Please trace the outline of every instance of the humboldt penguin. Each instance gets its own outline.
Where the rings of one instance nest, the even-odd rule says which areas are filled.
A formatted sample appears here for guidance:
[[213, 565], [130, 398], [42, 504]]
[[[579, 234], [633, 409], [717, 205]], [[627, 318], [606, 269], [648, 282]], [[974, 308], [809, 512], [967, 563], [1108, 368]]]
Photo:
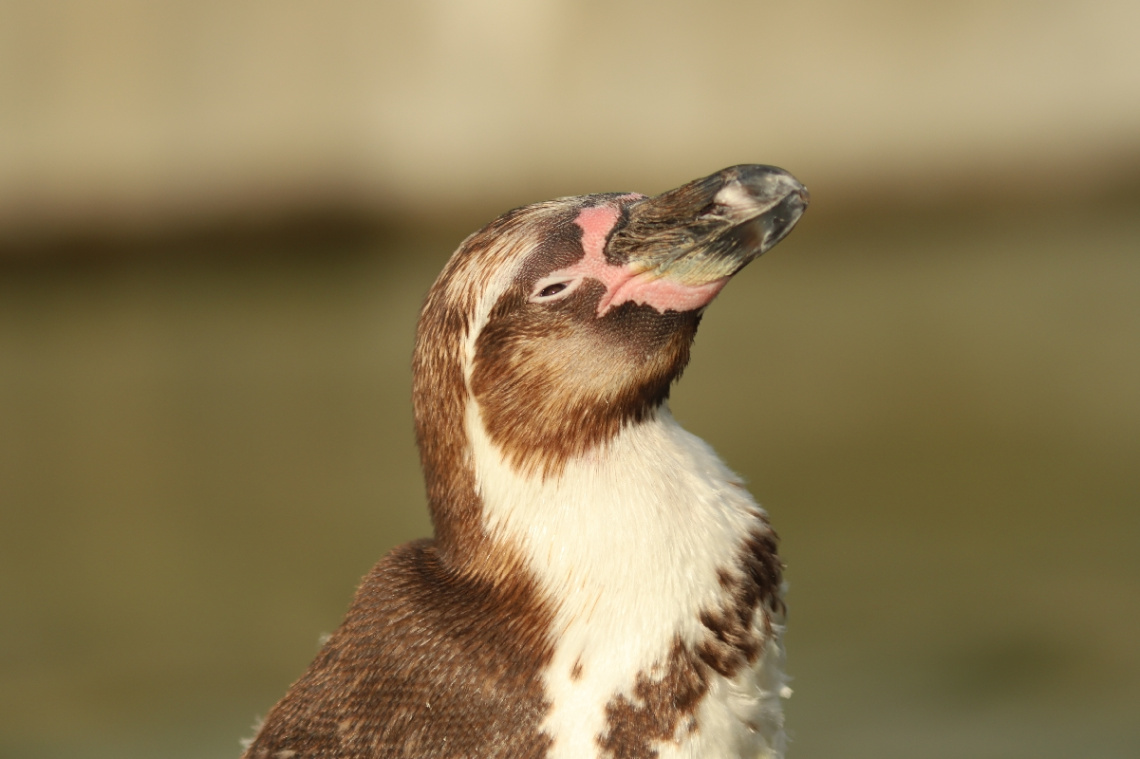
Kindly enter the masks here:
[[767, 515], [708, 445], [679, 426], [666, 405], [671, 385], [686, 365], [702, 312], [733, 275], [788, 234], [808, 205], [808, 192], [792, 175], [772, 166], [739, 164], [651, 198], [631, 192], [561, 198], [511, 210], [464, 240], [427, 294], [417, 328], [413, 387], [415, 427], [435, 536], [395, 548], [364, 578], [341, 626], [330, 636], [306, 672], [270, 711], [243, 755], [247, 759], [484, 758], [521, 759], [781, 757], [785, 748], [781, 699], [789, 693], [783, 672], [782, 566]]

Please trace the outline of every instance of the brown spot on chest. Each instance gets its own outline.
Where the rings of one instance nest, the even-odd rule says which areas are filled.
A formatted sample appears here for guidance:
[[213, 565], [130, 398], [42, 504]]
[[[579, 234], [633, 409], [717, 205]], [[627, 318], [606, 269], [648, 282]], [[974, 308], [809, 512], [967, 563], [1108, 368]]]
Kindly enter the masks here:
[[[755, 662], [771, 632], [771, 612], [783, 613], [783, 603], [779, 595], [782, 578], [782, 566], [777, 554], [777, 537], [771, 530], [756, 530], [743, 542], [735, 573], [718, 572], [718, 579], [725, 592], [723, 604], [719, 608], [703, 610], [699, 619], [709, 633], [695, 650], [701, 661], [723, 676], [732, 677], [745, 666]], [[756, 611], [762, 604], [765, 610], [759, 630], [755, 623]]]
[[606, 708], [607, 730], [596, 740], [606, 756], [616, 759], [651, 759], [658, 755], [654, 743], [672, 740], [682, 720], [688, 720], [692, 729], [696, 729], [695, 716], [700, 700], [708, 690], [708, 668], [678, 639], [670, 652], [663, 677], [656, 679], [648, 673], [640, 673], [632, 691], [632, 699], [623, 694], [612, 698]]
[[[714, 609], [703, 610], [699, 617], [707, 633], [694, 647], [676, 639], [661, 671], [639, 673], [630, 695], [618, 694], [606, 705], [606, 731], [596, 739], [605, 756], [615, 759], [653, 759], [658, 753], [655, 744], [670, 741], [699, 730], [697, 712], [714, 676], [733, 677], [745, 667], [755, 664], [772, 632], [771, 614], [783, 614], [783, 603], [779, 596], [783, 569], [777, 554], [777, 536], [765, 526], [754, 530], [740, 547], [734, 568], [718, 570], [717, 577], [724, 594], [722, 603]], [[756, 612], [762, 608], [761, 623], [756, 625]]]

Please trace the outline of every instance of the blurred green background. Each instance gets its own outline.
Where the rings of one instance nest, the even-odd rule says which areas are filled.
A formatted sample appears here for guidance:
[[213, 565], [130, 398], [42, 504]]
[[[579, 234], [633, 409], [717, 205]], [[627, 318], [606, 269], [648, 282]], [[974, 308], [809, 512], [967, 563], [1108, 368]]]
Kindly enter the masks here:
[[790, 757], [1140, 757], [1140, 155], [1140, 7], [1133, 2], [766, 3], [576, 2], [59, 2], [0, 2], [0, 758], [236, 757], [239, 741], [316, 653], [318, 636], [336, 626], [359, 578], [391, 545], [429, 533], [411, 428], [409, 359], [419, 301], [463, 236], [507, 208], [552, 196], [621, 189], [655, 193], [736, 162], [778, 163], [810, 186], [814, 203], [793, 236], [737, 277], [708, 312], [673, 409], [745, 477], [781, 533], [789, 580]]

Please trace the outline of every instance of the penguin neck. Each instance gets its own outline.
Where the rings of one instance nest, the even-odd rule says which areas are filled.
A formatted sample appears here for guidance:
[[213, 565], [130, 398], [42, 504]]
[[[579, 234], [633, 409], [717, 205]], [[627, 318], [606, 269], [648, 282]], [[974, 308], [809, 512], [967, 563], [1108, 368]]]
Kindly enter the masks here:
[[581, 594], [580, 603], [585, 607], [600, 597], [625, 598], [636, 606], [652, 603], [659, 608], [642, 610], [648, 617], [663, 613], [662, 623], [673, 623], [676, 615], [690, 613], [683, 601], [708, 593], [718, 570], [763, 515], [737, 478], [702, 440], [680, 428], [664, 403], [646, 420], [625, 426], [615, 437], [571, 462], [557, 475], [526, 474], [515, 470], [488, 437], [480, 423], [477, 405], [468, 405], [466, 427], [476, 491], [480, 500], [483, 532], [492, 546], [508, 546], [560, 605], [579, 605], [564, 594]]

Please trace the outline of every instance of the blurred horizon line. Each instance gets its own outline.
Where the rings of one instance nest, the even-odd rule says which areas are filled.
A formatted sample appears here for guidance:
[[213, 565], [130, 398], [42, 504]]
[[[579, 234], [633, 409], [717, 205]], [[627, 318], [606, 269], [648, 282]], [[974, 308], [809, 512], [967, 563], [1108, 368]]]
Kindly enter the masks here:
[[[331, 240], [349, 241], [395, 237], [426, 231], [459, 239], [511, 208], [560, 196], [627, 189], [657, 193], [670, 187], [593, 188], [558, 189], [553, 181], [461, 201], [449, 197], [435, 212], [405, 198], [380, 198], [346, 182], [312, 181], [270, 193], [252, 191], [227, 195], [220, 204], [171, 194], [162, 202], [109, 209], [57, 205], [31, 213], [0, 215], [0, 265], [22, 261], [132, 257], [158, 247], [243, 247], [260, 244], [297, 249]], [[1130, 159], [1076, 166], [1022, 167], [1021, 171], [945, 173], [928, 178], [871, 175], [868, 182], [804, 180], [812, 192], [811, 225], [819, 227], [920, 222], [968, 211], [979, 218], [1065, 210], [1088, 213], [1140, 202], [1140, 151]], [[696, 177], [677, 177], [677, 185]]]

